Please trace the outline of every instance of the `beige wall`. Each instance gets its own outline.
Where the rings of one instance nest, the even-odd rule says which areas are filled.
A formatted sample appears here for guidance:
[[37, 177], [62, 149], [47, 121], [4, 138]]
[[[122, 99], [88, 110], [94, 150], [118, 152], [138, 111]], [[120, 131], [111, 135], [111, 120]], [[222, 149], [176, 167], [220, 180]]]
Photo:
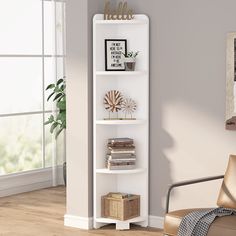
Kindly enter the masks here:
[[88, 0], [67, 0], [66, 9], [66, 29], [67, 33], [66, 46], [67, 55], [66, 60], [67, 88], [67, 186], [67, 210], [66, 214], [75, 216], [86, 217], [92, 217], [92, 130], [92, 18], [95, 12], [96, 12], [103, 7], [104, 0]]
[[[236, 1], [232, 0], [223, 1], [219, 0], [150, 0], [146, 1], [140, 0], [129, 0], [129, 5], [133, 7], [136, 12], [145, 13], [150, 16], [151, 24], [151, 56], [150, 60], [151, 78], [150, 96], [151, 106], [150, 120], [151, 124], [150, 141], [151, 139], [150, 150], [151, 171], [150, 180], [150, 215], [162, 215], [167, 184], [185, 179], [222, 174], [226, 166], [228, 153], [236, 153], [236, 132], [225, 131], [224, 127], [225, 107], [225, 72], [226, 32], [231, 31], [236, 31], [236, 15], [234, 11], [236, 7]], [[218, 191], [219, 183], [210, 183], [188, 188], [183, 188], [174, 194], [172, 207], [180, 207], [204, 205], [214, 205]]]
[[[138, 13], [149, 14], [151, 27], [150, 55], [150, 122], [151, 126], [150, 135], [150, 215], [163, 216], [165, 196], [168, 184], [185, 179], [222, 174], [226, 166], [229, 153], [236, 153], [236, 132], [225, 131], [224, 127], [225, 107], [225, 51], [226, 32], [231, 31], [236, 31], [236, 0], [230, 0], [224, 1], [218, 0], [128, 0], [129, 5]], [[89, 101], [87, 109], [91, 109], [92, 51], [92, 15], [103, 11], [103, 0], [88, 0], [88, 41], [81, 45], [81, 36], [85, 41], [86, 24], [79, 21], [78, 17], [79, 5], [76, 9], [77, 0], [69, 0], [70, 9], [67, 13], [69, 28], [69, 38], [76, 35], [69, 46], [71, 50], [68, 55], [73, 54], [73, 50], [77, 50], [76, 61], [69, 61], [69, 67], [80, 65], [83, 72], [82, 63], [86, 63], [87, 76], [83, 74], [88, 94], [84, 94], [79, 83], [69, 85], [72, 91], [69, 96], [71, 100], [71, 116], [68, 120], [73, 131], [68, 140], [68, 155], [72, 155], [76, 165], [71, 166], [73, 172], [80, 171], [81, 161], [87, 161], [85, 156], [81, 159], [81, 155], [89, 154], [85, 151], [81, 153], [84, 148], [84, 134], [91, 135], [91, 130], [87, 133], [83, 130], [88, 128], [86, 117], [81, 118], [80, 101], [84, 99], [83, 94]], [[214, 205], [218, 191], [219, 181], [214, 184], [204, 184], [196, 187], [186, 188], [174, 193], [172, 207], [181, 207]], [[88, 62], [78, 50], [84, 48], [88, 43]], [[80, 72], [76, 69], [73, 81], [81, 77]], [[89, 162], [86, 170], [81, 172], [80, 177], [92, 168]], [[77, 193], [70, 201], [76, 201], [79, 197]], [[91, 143], [92, 139], [87, 136], [86, 142]], [[85, 122], [86, 126], [81, 127], [81, 122]], [[77, 183], [71, 184], [76, 188]], [[80, 139], [76, 137], [80, 134]]]
[[90, 150], [91, 150], [91, 116], [90, 109], [91, 105], [90, 98], [91, 84], [88, 79], [88, 58], [91, 57], [88, 53], [88, 29], [87, 24], [88, 20], [87, 1], [69, 0], [66, 7], [67, 31], [67, 44], [66, 48], [67, 52], [66, 64], [67, 84], [67, 214], [70, 215], [85, 217], [91, 216], [92, 212], [92, 196], [91, 189], [92, 181], [91, 162], [92, 158]]

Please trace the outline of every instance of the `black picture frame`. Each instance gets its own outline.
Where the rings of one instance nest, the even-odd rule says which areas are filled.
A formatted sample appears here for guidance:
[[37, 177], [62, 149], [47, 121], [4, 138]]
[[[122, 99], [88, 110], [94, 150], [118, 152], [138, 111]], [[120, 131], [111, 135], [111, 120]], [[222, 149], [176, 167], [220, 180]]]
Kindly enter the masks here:
[[[124, 58], [122, 55], [122, 53], [127, 54], [127, 39], [105, 39], [105, 71], [125, 71]], [[111, 47], [116, 47], [112, 51]], [[113, 53], [117, 55], [112, 55]], [[111, 45], [114, 44], [116, 45]]]

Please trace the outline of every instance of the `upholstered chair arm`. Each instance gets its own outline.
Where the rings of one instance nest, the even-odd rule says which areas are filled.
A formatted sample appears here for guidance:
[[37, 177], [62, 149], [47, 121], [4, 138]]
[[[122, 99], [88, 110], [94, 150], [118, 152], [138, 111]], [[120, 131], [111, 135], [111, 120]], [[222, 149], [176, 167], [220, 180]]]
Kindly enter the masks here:
[[169, 209], [170, 195], [172, 190], [177, 187], [188, 185], [204, 182], [206, 182], [210, 181], [224, 178], [224, 175], [218, 175], [220, 176], [215, 176], [203, 178], [196, 179], [185, 181], [178, 182], [170, 185], [167, 192], [166, 203], [166, 213], [170, 212], [169, 211]]

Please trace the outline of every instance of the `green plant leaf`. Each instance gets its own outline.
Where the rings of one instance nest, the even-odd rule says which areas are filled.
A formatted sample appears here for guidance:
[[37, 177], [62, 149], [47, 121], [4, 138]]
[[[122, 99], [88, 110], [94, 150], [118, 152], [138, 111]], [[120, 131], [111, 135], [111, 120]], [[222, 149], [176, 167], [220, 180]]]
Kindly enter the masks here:
[[54, 122], [54, 116], [52, 114], [48, 119], [48, 121], [44, 122], [44, 125], [46, 125], [50, 124]]
[[65, 130], [66, 128], [66, 120], [62, 123], [61, 128], [62, 126]]
[[44, 125], [47, 125], [52, 123], [54, 121], [49, 120], [45, 122], [44, 121]]
[[60, 133], [65, 129], [66, 129], [66, 96], [65, 92], [66, 86], [65, 76], [64, 76], [57, 81], [56, 84], [49, 84], [46, 89], [52, 89], [52, 93], [48, 96], [47, 101], [49, 101], [54, 95], [53, 100], [56, 104], [56, 105], [59, 110], [56, 114], [55, 117], [52, 114], [48, 119], [48, 121], [44, 122], [45, 126], [47, 124], [51, 124], [50, 131], [52, 133], [56, 132], [55, 133], [55, 138], [57, 138]]
[[55, 101], [63, 95], [62, 93], [58, 93], [53, 100], [54, 101]]
[[64, 85], [63, 83], [60, 87], [61, 91], [63, 91], [64, 92], [66, 87], [65, 83]]
[[47, 101], [49, 101], [51, 97], [56, 93], [54, 92], [53, 92], [48, 96]]
[[46, 90], [51, 89], [55, 87], [55, 84], [49, 84], [46, 88]]
[[66, 101], [60, 101], [62, 100], [58, 101], [57, 106], [60, 110], [66, 110]]
[[61, 84], [63, 81], [64, 83], [64, 79], [62, 78], [58, 80], [56, 84], [57, 86]]
[[62, 91], [60, 89], [59, 86], [56, 86], [54, 89], [54, 92], [58, 93]]
[[62, 101], [66, 101], [65, 98], [66, 100], [66, 95], [64, 94], [56, 101], [59, 102], [62, 100]]
[[53, 133], [54, 129], [60, 124], [58, 122], [54, 122], [54, 124], [53, 122], [50, 129], [50, 133]]
[[52, 115], [50, 115], [49, 120], [54, 121], [54, 116]]
[[57, 121], [61, 121], [61, 123], [66, 122], [66, 111], [64, 111], [66, 110], [62, 111], [57, 115], [56, 119]]

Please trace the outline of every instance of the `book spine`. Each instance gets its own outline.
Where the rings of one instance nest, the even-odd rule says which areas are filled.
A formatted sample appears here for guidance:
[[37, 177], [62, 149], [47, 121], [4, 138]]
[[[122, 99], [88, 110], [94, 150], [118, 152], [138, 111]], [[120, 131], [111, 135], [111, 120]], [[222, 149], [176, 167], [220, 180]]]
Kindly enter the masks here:
[[120, 151], [116, 150], [111, 150], [107, 153], [110, 154], [135, 154], [135, 150], [118, 150]]
[[110, 165], [114, 166], [123, 165], [135, 165], [135, 161], [125, 161], [121, 160], [123, 161], [118, 161], [112, 162], [114, 161], [109, 161], [107, 162], [109, 166]]
[[108, 166], [108, 169], [111, 170], [130, 170], [135, 168], [135, 165], [125, 165], [123, 166]]
[[108, 147], [109, 150], [118, 151], [126, 151], [135, 150], [135, 146], [131, 146], [129, 147]]
[[127, 161], [125, 162], [134, 161], [135, 163], [136, 159], [137, 158], [129, 158], [125, 159], [126, 158], [122, 159], [107, 159], [107, 161], [111, 162], [115, 162], [113, 163], [118, 162], [122, 162]]
[[107, 147], [110, 148], [108, 147], [115, 148], [130, 148], [134, 147], [134, 144], [132, 143], [119, 143], [109, 144], [108, 142]]
[[121, 142], [133, 142], [133, 139], [129, 138], [112, 138], [107, 140], [109, 141], [107, 142], [111, 143], [118, 142], [116, 143]]
[[121, 154], [123, 153], [119, 154], [113, 154], [115, 153], [111, 154], [109, 156], [109, 154], [105, 157], [108, 159], [122, 159], [125, 158], [123, 159], [132, 158], [136, 158], [136, 155], [128, 153], [129, 154]]

